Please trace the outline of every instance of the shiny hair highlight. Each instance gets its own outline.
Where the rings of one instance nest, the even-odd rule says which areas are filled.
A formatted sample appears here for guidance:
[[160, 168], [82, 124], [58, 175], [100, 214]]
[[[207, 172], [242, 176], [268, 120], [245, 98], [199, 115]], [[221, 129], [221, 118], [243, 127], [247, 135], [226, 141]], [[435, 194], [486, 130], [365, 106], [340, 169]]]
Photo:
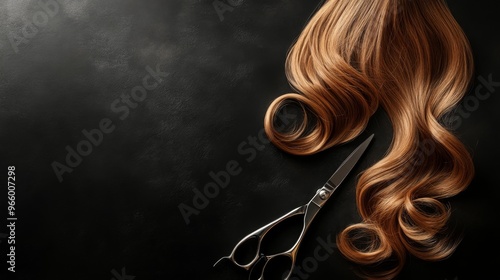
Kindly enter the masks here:
[[[380, 105], [387, 113], [393, 126], [393, 140], [384, 158], [363, 172], [357, 183], [356, 202], [362, 221], [347, 227], [337, 237], [339, 249], [346, 258], [365, 267], [365, 277], [391, 280], [401, 271], [408, 253], [424, 260], [441, 260], [451, 255], [459, 242], [446, 233], [450, 210], [443, 200], [462, 192], [471, 181], [474, 173], [473, 162], [466, 148], [440, 121], [446, 113], [450, 112], [463, 97], [468, 88], [473, 72], [473, 60], [468, 40], [443, 0], [327, 0], [313, 16], [289, 51], [286, 63], [287, 78], [296, 92], [280, 96], [269, 106], [264, 122], [266, 132], [270, 140], [283, 151], [297, 155], [310, 155], [354, 139], [365, 129], [370, 118]], [[290, 130], [282, 131], [275, 122], [278, 111], [289, 101], [300, 103], [304, 118]], [[422, 156], [422, 147], [431, 152]]]

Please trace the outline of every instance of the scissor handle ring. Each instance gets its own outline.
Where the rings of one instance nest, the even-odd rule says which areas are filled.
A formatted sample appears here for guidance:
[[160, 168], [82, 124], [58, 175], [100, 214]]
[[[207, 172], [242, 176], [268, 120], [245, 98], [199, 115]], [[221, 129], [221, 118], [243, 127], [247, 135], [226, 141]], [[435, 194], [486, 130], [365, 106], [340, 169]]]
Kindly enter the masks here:
[[[249, 234], [239, 241], [233, 249], [230, 255], [222, 258], [214, 264], [214, 266], [218, 264], [221, 260], [225, 259], [229, 259], [232, 263], [243, 269], [248, 270], [262, 257], [260, 253], [261, 249], [261, 244], [263, 239], [270, 230], [284, 220], [297, 215], [301, 215], [305, 214], [308, 205], [303, 205], [293, 210], [270, 223], [264, 226]], [[254, 257], [250, 262], [246, 264], [242, 264], [237, 261], [235, 257], [236, 252], [240, 246], [244, 243], [248, 241], [253, 238], [257, 238], [257, 249], [255, 253]]]

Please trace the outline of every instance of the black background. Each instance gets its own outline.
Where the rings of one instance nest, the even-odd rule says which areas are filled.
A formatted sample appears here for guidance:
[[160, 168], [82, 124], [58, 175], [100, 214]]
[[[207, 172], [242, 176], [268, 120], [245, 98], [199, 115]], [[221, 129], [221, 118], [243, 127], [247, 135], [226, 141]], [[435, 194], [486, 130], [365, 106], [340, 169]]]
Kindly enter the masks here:
[[[332, 148], [317, 155], [304, 157], [289, 156], [268, 143], [252, 157], [238, 150], [239, 145], [248, 150], [248, 137], [257, 137], [262, 129], [265, 111], [272, 100], [290, 89], [284, 74], [284, 62], [287, 51], [321, 1], [245, 1], [219, 18], [210, 0], [159, 0], [59, 1], [59, 10], [15, 49], [9, 40], [31, 22], [44, 19], [37, 1], [10, 1], [0, 2], [0, 176], [3, 187], [0, 196], [1, 279], [118, 279], [115, 274], [134, 276], [136, 280], [163, 279], [247, 279], [247, 273], [225, 262], [212, 269], [213, 262], [228, 253], [243, 236], [291, 209], [305, 203], [356, 145], [375, 132], [375, 140], [354, 172], [358, 173], [382, 158], [391, 141], [391, 126], [383, 111], [376, 112], [364, 133], [353, 142]], [[498, 279], [499, 185], [496, 177], [498, 165], [500, 87], [496, 87], [489, 98], [474, 105], [455, 132], [471, 151], [477, 168], [476, 176], [469, 189], [449, 201], [453, 211], [453, 227], [464, 234], [463, 241], [451, 259], [435, 263], [409, 259], [400, 279]], [[492, 0], [448, 1], [452, 11], [470, 39], [475, 54], [476, 72], [470, 94], [480, 85], [479, 77], [500, 81], [500, 46], [497, 2]], [[317, 238], [333, 237], [345, 226], [358, 220], [354, 198], [355, 177], [351, 175], [316, 218], [301, 247], [298, 265], [311, 256], [318, 245]], [[197, 215], [192, 215], [188, 226], [178, 208], [180, 204], [193, 205], [194, 188], [201, 189], [212, 180], [208, 173], [222, 171], [231, 160], [238, 161], [241, 172]], [[85, 138], [81, 131], [96, 129], [104, 118], [109, 118], [115, 127], [88, 156], [59, 182], [51, 165], [56, 161], [64, 165], [67, 145], [75, 149]], [[154, 69], [158, 66], [169, 75], [123, 120], [110, 108], [114, 101], [141, 84], [148, 66]], [[16, 274], [6, 272], [7, 166], [16, 165]], [[307, 279], [357, 279], [353, 267], [335, 250]]]

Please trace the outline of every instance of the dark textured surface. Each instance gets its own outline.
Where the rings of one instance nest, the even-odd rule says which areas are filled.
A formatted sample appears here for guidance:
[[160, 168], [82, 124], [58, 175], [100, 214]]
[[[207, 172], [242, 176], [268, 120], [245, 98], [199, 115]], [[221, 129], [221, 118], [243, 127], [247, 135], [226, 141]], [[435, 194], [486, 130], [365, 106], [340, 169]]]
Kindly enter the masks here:
[[[225, 262], [212, 269], [212, 264], [220, 257], [227, 254], [244, 235], [308, 200], [353, 148], [370, 134], [375, 133], [375, 140], [355, 172], [359, 172], [382, 157], [390, 143], [391, 135], [390, 123], [383, 112], [377, 112], [364, 134], [353, 142], [310, 157], [290, 156], [259, 140], [265, 110], [273, 98], [290, 91], [283, 72], [286, 52], [320, 1], [247, 1], [218, 17], [211, 1], [191, 0], [179, 1], [161, 0], [60, 1], [46, 11], [35, 1], [0, 1], [0, 179], [7, 181], [7, 166], [15, 165], [17, 182], [16, 273], [7, 273], [6, 211], [7, 188], [0, 190], [0, 254], [2, 279], [133, 279], [139, 280], [170, 279], [247, 279], [246, 273]], [[496, 177], [498, 165], [500, 87], [493, 87], [491, 96], [464, 114], [456, 133], [473, 153], [478, 175], [468, 190], [451, 200], [455, 228], [464, 232], [464, 241], [451, 259], [436, 264], [410, 259], [400, 279], [498, 279], [498, 213], [499, 185]], [[477, 64], [473, 90], [479, 86], [481, 77], [500, 81], [500, 47], [497, 2], [479, 1], [450, 1], [451, 9], [472, 42]], [[352, 175], [317, 217], [302, 245], [298, 264], [312, 256], [320, 238], [334, 237], [343, 227], [358, 220], [354, 199], [355, 179]], [[238, 164], [238, 175], [231, 176], [229, 184], [186, 224], [178, 208], [181, 203], [193, 206], [194, 188], [201, 190], [213, 180], [209, 173], [224, 170], [229, 162]], [[99, 128], [100, 122], [107, 119], [114, 131], [104, 134], [87, 156], [59, 181], [52, 166], [55, 161], [66, 165], [67, 146], [74, 149], [87, 138], [82, 132]], [[304, 279], [357, 279], [351, 267], [336, 250]], [[148, 74], [146, 67], [161, 70], [160, 76], [146, 81], [157, 86], [126, 112], [121, 96], [129, 94]], [[253, 136], [257, 143], [251, 147]]]

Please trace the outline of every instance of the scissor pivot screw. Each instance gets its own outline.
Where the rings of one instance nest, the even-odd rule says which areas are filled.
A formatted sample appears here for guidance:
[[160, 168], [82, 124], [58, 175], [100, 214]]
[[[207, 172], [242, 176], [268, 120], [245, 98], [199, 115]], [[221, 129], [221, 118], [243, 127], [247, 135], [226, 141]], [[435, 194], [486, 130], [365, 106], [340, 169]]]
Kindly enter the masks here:
[[323, 200], [327, 199], [328, 195], [328, 194], [325, 190], [321, 190], [319, 193], [319, 197]]

